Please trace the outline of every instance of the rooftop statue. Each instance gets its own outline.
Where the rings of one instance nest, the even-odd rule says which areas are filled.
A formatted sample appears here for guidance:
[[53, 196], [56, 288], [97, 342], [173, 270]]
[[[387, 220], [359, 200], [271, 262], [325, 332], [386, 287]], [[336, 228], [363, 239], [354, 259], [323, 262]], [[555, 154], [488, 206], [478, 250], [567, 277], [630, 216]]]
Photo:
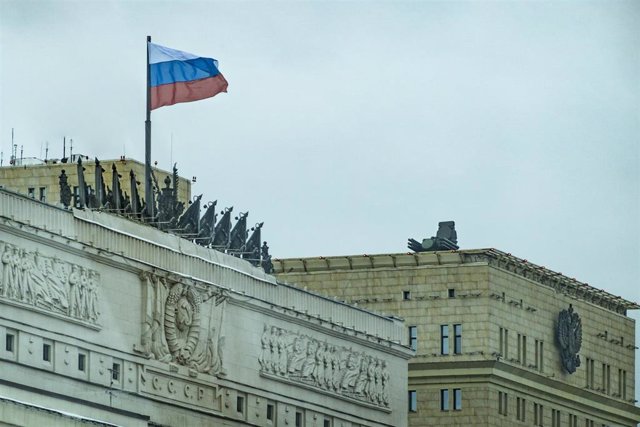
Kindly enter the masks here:
[[436, 236], [434, 237], [423, 239], [422, 243], [421, 243], [414, 239], [410, 238], [408, 240], [408, 248], [415, 252], [435, 251], [442, 250], [455, 250], [459, 249], [457, 242], [457, 234], [455, 228], [455, 221], [445, 221], [439, 223], [439, 227]]

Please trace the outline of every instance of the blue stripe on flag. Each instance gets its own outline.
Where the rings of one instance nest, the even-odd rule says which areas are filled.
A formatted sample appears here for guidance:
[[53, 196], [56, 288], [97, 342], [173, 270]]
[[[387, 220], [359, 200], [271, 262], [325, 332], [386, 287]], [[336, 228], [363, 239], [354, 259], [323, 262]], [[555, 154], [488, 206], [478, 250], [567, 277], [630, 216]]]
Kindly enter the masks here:
[[198, 58], [184, 61], [172, 61], [162, 62], [150, 65], [151, 86], [154, 87], [160, 85], [178, 82], [184, 82], [212, 77], [220, 74], [218, 69], [216, 60], [209, 58]]

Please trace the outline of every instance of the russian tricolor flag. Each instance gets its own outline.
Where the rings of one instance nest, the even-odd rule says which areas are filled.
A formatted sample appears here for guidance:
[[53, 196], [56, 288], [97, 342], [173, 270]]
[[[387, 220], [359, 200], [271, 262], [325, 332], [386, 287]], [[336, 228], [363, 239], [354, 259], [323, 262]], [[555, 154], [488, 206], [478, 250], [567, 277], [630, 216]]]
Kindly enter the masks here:
[[221, 92], [227, 92], [228, 83], [218, 69], [218, 61], [214, 59], [199, 57], [193, 54], [172, 49], [148, 42], [149, 68], [150, 74], [151, 110], [161, 107], [183, 102], [189, 102], [212, 97]]

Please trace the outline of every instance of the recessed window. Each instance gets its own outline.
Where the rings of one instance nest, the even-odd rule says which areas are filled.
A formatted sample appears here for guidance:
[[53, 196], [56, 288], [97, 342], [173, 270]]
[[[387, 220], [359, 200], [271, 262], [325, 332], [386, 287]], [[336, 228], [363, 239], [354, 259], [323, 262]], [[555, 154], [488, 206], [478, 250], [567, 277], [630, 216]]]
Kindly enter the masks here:
[[462, 352], [461, 346], [462, 332], [462, 328], [461, 324], [455, 324], [454, 327], [454, 354], [461, 354]]
[[499, 392], [499, 403], [498, 410], [499, 414], [504, 415], [508, 415], [508, 406], [507, 408], [508, 402], [508, 397], [507, 393], [501, 392]]
[[51, 362], [51, 345], [44, 342], [43, 347], [42, 357], [43, 361]]
[[12, 334], [7, 333], [5, 339], [5, 350], [8, 352], [14, 352], [15, 336]]
[[120, 364], [118, 363], [113, 363], [112, 366], [111, 372], [111, 376], [113, 381], [119, 381], [120, 379]]
[[28, 196], [33, 199], [34, 197], [35, 199], [35, 188], [31, 187], [29, 187], [28, 190]]
[[441, 389], [440, 392], [440, 405], [441, 411], [448, 411], [449, 409], [449, 390], [447, 389]]
[[409, 412], [417, 412], [417, 392], [414, 390], [409, 390], [408, 395], [408, 408]]
[[295, 427], [302, 427], [303, 425], [304, 420], [303, 413], [299, 411], [296, 411], [295, 418]]
[[448, 289], [448, 297], [451, 298], [455, 298], [455, 289]]
[[237, 396], [237, 404], [236, 406], [237, 412], [242, 413], [244, 412], [244, 397], [242, 396]]
[[447, 325], [441, 325], [441, 354], [444, 355], [449, 354], [449, 326]]
[[86, 367], [86, 356], [85, 354], [79, 353], [78, 356], [78, 370], [81, 371], [85, 371]]
[[272, 421], [274, 421], [274, 405], [272, 404], [267, 404], [267, 414], [266, 416], [267, 420]]
[[409, 326], [409, 340], [410, 348], [413, 350], [417, 350], [417, 326]]
[[411, 292], [409, 291], [403, 291], [403, 300], [410, 300], [411, 298]]
[[326, 418], [325, 418], [323, 423], [323, 427], [331, 427], [331, 420]]
[[453, 389], [453, 409], [456, 410], [460, 410], [462, 409], [461, 390], [462, 389]]
[[42, 202], [46, 202], [46, 187], [40, 187], [39, 190], [39, 200]]

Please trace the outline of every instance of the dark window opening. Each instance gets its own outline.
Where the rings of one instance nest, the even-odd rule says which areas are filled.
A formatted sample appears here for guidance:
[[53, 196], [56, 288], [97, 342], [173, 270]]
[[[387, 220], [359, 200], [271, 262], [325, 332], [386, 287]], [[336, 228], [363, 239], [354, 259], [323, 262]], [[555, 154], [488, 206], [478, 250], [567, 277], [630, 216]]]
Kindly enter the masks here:
[[272, 404], [267, 404], [267, 414], [266, 416], [267, 420], [271, 421], [275, 420], [273, 419], [274, 413], [274, 405]]
[[448, 325], [441, 325], [441, 354], [445, 355], [450, 353], [449, 352], [449, 334], [448, 329], [449, 331]]
[[461, 410], [462, 408], [461, 393], [461, 389], [453, 389], [453, 409], [456, 410]]
[[413, 350], [417, 350], [417, 326], [409, 326], [409, 340], [410, 348]]
[[440, 403], [441, 411], [448, 411], [449, 409], [449, 390], [447, 389], [441, 389], [440, 392], [440, 398], [441, 402]]
[[461, 324], [457, 324], [455, 325], [454, 326], [454, 354], [461, 354], [462, 350], [461, 348], [462, 332], [462, 328]]
[[113, 363], [112, 366], [111, 374], [112, 376], [112, 380], [117, 381], [119, 381], [120, 377], [120, 364], [118, 363]]
[[51, 359], [51, 345], [49, 344], [43, 344], [43, 357], [42, 355], [43, 361], [50, 361]]
[[6, 334], [5, 345], [5, 350], [8, 352], [13, 352], [14, 350], [14, 335], [10, 334]]
[[417, 412], [417, 392], [414, 390], [410, 390], [408, 393], [408, 408], [409, 412]]

